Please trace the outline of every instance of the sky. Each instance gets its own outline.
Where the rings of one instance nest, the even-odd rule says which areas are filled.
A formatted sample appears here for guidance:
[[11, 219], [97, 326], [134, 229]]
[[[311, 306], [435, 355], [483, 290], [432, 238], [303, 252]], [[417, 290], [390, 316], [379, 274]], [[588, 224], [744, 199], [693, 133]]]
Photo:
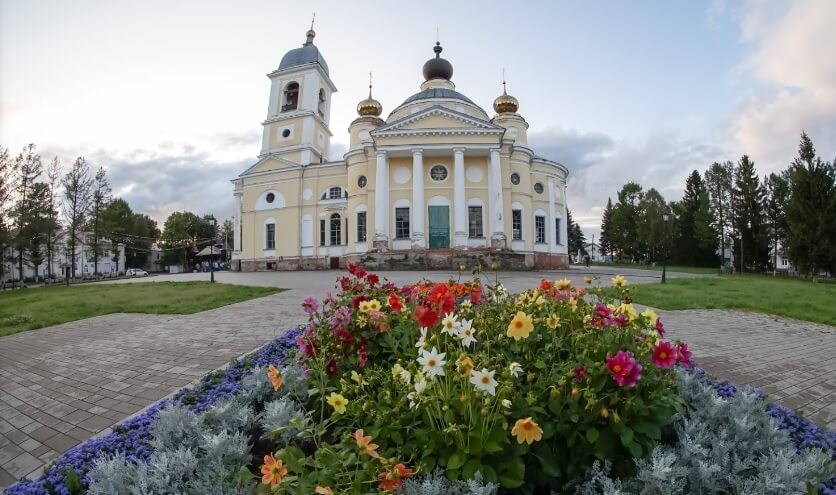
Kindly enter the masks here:
[[356, 104], [368, 94], [368, 72], [374, 73], [374, 94], [387, 114], [420, 87], [422, 64], [430, 57], [437, 34], [453, 67], [455, 87], [489, 112], [505, 71], [509, 92], [520, 100], [519, 113], [530, 123], [529, 144], [539, 154], [569, 168], [568, 206], [588, 237], [598, 233], [603, 206], [628, 180], [657, 189], [669, 200], [680, 199], [686, 176], [694, 170], [704, 171], [714, 161], [736, 160], [748, 153], [761, 175], [783, 170], [795, 156], [801, 130], [807, 131], [823, 158], [831, 161], [836, 153], [836, 41], [832, 29], [836, 8], [833, 0], [763, 0], [527, 2], [461, 1], [388, 2], [264, 1], [230, 2], [201, 0], [124, 2], [94, 1], [0, 0], [0, 145], [15, 153], [28, 143], [37, 143], [45, 162], [56, 156], [68, 167], [78, 155], [107, 170], [114, 194], [161, 223], [173, 211], [187, 210], [224, 219], [233, 216], [232, 179], [256, 161], [269, 95], [268, 73], [276, 69], [284, 53], [301, 45], [315, 11], [316, 44], [328, 63], [337, 90], [332, 103], [332, 159], [340, 159], [347, 148], [349, 123], [356, 117]]

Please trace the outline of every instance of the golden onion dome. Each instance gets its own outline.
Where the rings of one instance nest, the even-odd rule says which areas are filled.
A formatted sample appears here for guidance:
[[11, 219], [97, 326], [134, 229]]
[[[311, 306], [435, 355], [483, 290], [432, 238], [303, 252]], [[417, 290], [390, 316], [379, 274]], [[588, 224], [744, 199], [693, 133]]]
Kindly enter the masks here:
[[519, 107], [518, 99], [508, 94], [505, 88], [505, 83], [503, 80], [503, 94], [498, 97], [494, 100], [493, 107], [497, 113], [516, 113]]
[[369, 97], [359, 102], [357, 106], [357, 111], [360, 116], [371, 116], [378, 117], [382, 112], [382, 104], [372, 97], [372, 87], [371, 74], [370, 72]]

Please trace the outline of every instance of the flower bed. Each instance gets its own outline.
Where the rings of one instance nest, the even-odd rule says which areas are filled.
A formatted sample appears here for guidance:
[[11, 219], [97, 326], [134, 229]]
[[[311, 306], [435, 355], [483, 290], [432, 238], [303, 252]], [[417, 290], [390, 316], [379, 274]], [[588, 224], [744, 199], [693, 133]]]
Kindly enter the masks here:
[[[623, 277], [613, 279], [614, 288], [572, 287], [568, 280], [549, 282], [512, 298], [501, 285], [483, 286], [479, 281], [420, 284], [398, 288], [352, 265], [350, 275], [340, 279], [341, 293], [320, 303], [310, 296], [302, 304], [310, 319], [304, 330], [287, 334], [250, 357], [238, 361], [114, 429], [113, 433], [66, 452], [38, 481], [14, 485], [6, 493], [138, 493], [311, 494], [401, 492], [411, 495], [425, 494], [566, 493], [801, 493], [833, 475], [836, 438], [782, 407], [766, 404], [762, 396], [710, 378], [703, 370], [690, 369], [690, 353], [684, 343], [664, 340], [664, 326], [651, 310], [639, 315], [631, 306]], [[820, 485], [821, 493], [831, 493], [836, 479]]]

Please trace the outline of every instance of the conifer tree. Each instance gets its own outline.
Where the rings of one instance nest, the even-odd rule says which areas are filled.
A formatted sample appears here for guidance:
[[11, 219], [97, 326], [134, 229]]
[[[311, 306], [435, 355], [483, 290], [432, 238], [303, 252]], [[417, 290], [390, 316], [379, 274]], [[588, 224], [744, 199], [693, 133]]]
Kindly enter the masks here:
[[712, 227], [712, 221], [709, 204], [709, 196], [701, 177], [698, 171], [694, 170], [686, 180], [686, 185], [684, 195], [681, 201], [676, 204], [676, 226], [674, 246], [674, 260], [678, 263], [690, 266], [710, 266], [716, 262], [716, 236]]
[[639, 261], [644, 251], [638, 231], [638, 223], [641, 216], [640, 206], [644, 194], [640, 185], [630, 181], [622, 187], [618, 194], [618, 201], [614, 206], [610, 229], [610, 241], [615, 251], [634, 262]]
[[5, 263], [3, 258], [5, 254], [7, 246], [11, 245], [12, 239], [13, 204], [12, 199], [13, 192], [16, 188], [17, 172], [17, 161], [12, 158], [7, 148], [0, 147], [0, 281], [4, 278]]
[[780, 175], [773, 173], [765, 177], [763, 182], [765, 191], [764, 203], [763, 207], [766, 219], [770, 237], [771, 249], [771, 261], [774, 275], [777, 267], [778, 246], [784, 244], [787, 230], [786, 213], [787, 203], [789, 199], [789, 181], [785, 174]]
[[63, 210], [67, 223], [67, 250], [71, 260], [71, 277], [75, 276], [77, 263], [75, 258], [78, 244], [84, 234], [85, 221], [91, 205], [93, 180], [89, 174], [89, 167], [84, 157], [78, 157], [74, 162], [70, 170], [64, 177], [62, 181], [64, 192]]
[[610, 197], [608, 200], [607, 205], [602, 215], [601, 232], [599, 242], [602, 257], [608, 254], [612, 255], [611, 231], [611, 227], [613, 211], [613, 205]]
[[51, 215], [52, 215], [51, 222], [53, 227], [47, 234], [46, 238], [47, 260], [47, 273], [50, 278], [54, 276], [53, 263], [55, 251], [56, 231], [60, 226], [59, 217], [59, 204], [61, 173], [62, 172], [60, 162], [58, 158], [54, 157], [47, 168], [48, 201]]
[[767, 266], [769, 259], [769, 240], [762, 209], [764, 190], [757, 175], [754, 164], [747, 155], [743, 155], [738, 162], [734, 172], [733, 202], [734, 208], [734, 227], [737, 234], [734, 244], [735, 264], [737, 269], [741, 271], [760, 270]]
[[32, 227], [34, 222], [32, 190], [37, 180], [41, 175], [42, 171], [41, 157], [37, 152], [37, 147], [33, 144], [28, 144], [16, 159], [18, 176], [17, 178], [15, 195], [17, 199], [13, 213], [15, 222], [14, 246], [16, 251], [18, 270], [18, 279], [22, 282], [24, 278], [24, 257], [29, 250], [35, 234]]
[[655, 262], [665, 257], [665, 239], [666, 235], [664, 218], [664, 214], [669, 212], [668, 206], [665, 200], [662, 196], [655, 188], [651, 188], [645, 193], [641, 203], [640, 211], [643, 215], [639, 222], [638, 228], [639, 232], [639, 236], [648, 251], [649, 261]]
[[734, 164], [730, 161], [722, 163], [714, 162], [705, 174], [704, 181], [709, 194], [710, 205], [714, 228], [719, 234], [720, 238], [721, 268], [725, 261], [727, 246], [727, 234], [730, 230], [732, 186]]
[[790, 180], [790, 197], [787, 209], [787, 223], [788, 229], [787, 242], [788, 254], [793, 263], [801, 273], [814, 276], [821, 270], [827, 270], [832, 274], [836, 273], [836, 164], [822, 161], [817, 155], [812, 142], [806, 134], [802, 132], [798, 156], [793, 162], [789, 170]]
[[94, 264], [94, 277], [98, 277], [98, 265], [100, 257], [105, 251], [106, 247], [102, 241], [103, 226], [102, 219], [102, 212], [111, 200], [111, 189], [107, 178], [105, 169], [100, 167], [93, 178], [90, 211], [89, 225], [93, 235], [93, 240], [89, 247], [93, 256]]
[[570, 255], [580, 253], [584, 255], [588, 254], [585, 248], [585, 244], [586, 240], [583, 232], [579, 225], [574, 221], [570, 211], [567, 209], [567, 218], [568, 240], [568, 250]]

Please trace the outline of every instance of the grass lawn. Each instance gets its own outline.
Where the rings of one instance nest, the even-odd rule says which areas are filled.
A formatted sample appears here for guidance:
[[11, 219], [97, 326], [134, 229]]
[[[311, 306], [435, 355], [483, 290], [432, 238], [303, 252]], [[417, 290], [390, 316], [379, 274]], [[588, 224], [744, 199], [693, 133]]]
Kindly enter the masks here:
[[[616, 263], [608, 263], [596, 262], [591, 264], [597, 266], [614, 268], [615, 269], [619, 268], [643, 270], [662, 272], [662, 265], [660, 264], [653, 266], [642, 264]], [[667, 265], [667, 272], [678, 272], [700, 274], [719, 274], [719, 267], [699, 267], [687, 266]]]
[[744, 309], [832, 325], [836, 325], [836, 284], [828, 283], [815, 283], [801, 279], [775, 278], [764, 275], [739, 275], [714, 278], [692, 279], [669, 279], [666, 284], [638, 284], [632, 287], [631, 293], [634, 299], [638, 303], [662, 309], [710, 309], [723, 308]]
[[191, 314], [275, 293], [283, 289], [254, 287], [202, 282], [154, 282], [148, 283], [83, 285], [79, 286], [56, 286], [0, 292], [0, 336], [2, 336], [96, 316], [114, 313], [179, 314]]

